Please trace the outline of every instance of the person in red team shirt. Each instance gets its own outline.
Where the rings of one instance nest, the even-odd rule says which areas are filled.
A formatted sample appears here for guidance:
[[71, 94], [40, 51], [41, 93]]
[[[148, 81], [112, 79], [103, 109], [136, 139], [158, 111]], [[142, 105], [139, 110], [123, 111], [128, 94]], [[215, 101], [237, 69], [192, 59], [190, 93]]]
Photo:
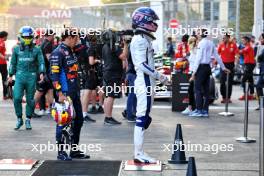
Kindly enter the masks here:
[[44, 40], [45, 32], [46, 31], [42, 28], [37, 28], [34, 33], [34, 42], [36, 46], [40, 46]]
[[234, 73], [234, 71], [236, 56], [237, 55], [239, 51], [235, 43], [230, 40], [230, 36], [231, 35], [228, 34], [224, 35], [223, 40], [219, 45], [218, 48], [218, 52], [226, 68], [228, 68], [231, 72], [229, 75], [228, 95], [228, 97], [226, 97], [226, 85], [225, 83], [227, 78], [227, 74], [221, 70], [220, 87], [220, 91], [222, 96], [222, 100], [221, 103], [225, 103], [227, 100], [230, 104], [231, 102], [231, 100], [230, 100], [232, 93], [232, 88]]
[[[245, 64], [243, 77], [242, 80], [242, 85], [244, 89], [244, 95], [239, 98], [239, 100], [244, 100], [246, 95], [248, 96], [248, 100], [253, 100], [254, 98], [254, 88], [253, 75], [253, 71], [255, 67], [256, 63], [255, 65], [254, 50], [252, 47], [250, 43], [250, 39], [248, 36], [244, 36], [242, 39], [242, 43], [246, 47], [239, 51], [240, 54], [244, 56], [244, 64]], [[247, 93], [245, 89], [245, 84], [248, 80], [249, 84], [250, 95], [248, 95], [248, 91]]]
[[187, 69], [185, 64], [184, 64], [187, 60], [187, 56], [191, 55], [190, 54], [190, 49], [188, 44], [189, 34], [188, 36], [187, 34], [182, 36], [182, 42], [177, 45], [177, 49], [175, 55], [176, 60], [175, 67], [176, 70], [182, 70], [182, 72], [187, 73], [188, 71], [188, 69]]
[[7, 40], [8, 34], [6, 31], [2, 31], [1, 33], [0, 31], [0, 72], [2, 77], [3, 93], [3, 98], [4, 100], [8, 99], [7, 91], [7, 87], [6, 83], [8, 74], [7, 67], [7, 61], [6, 61], [7, 59], [5, 53], [6, 52], [5, 41]]
[[182, 38], [182, 42], [178, 44], [176, 54], [175, 52], [175, 57], [176, 59], [181, 58], [185, 58], [190, 52], [190, 50], [188, 44], [189, 35], [185, 34], [187, 35], [183, 35]]

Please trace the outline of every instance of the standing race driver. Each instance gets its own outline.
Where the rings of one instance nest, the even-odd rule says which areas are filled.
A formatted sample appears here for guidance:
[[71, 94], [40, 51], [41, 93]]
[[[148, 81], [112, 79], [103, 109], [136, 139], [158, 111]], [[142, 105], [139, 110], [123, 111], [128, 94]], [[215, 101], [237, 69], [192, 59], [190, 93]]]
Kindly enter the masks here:
[[33, 39], [34, 33], [33, 29], [29, 26], [25, 26], [20, 29], [19, 34], [19, 44], [14, 47], [11, 60], [9, 71], [9, 75], [8, 82], [12, 82], [12, 76], [15, 75], [16, 79], [15, 81], [13, 97], [14, 97], [14, 103], [15, 111], [17, 118], [17, 123], [15, 129], [16, 131], [23, 125], [22, 112], [22, 99], [25, 90], [26, 96], [26, 119], [25, 123], [27, 131], [32, 129], [30, 121], [34, 110], [35, 105], [34, 98], [37, 76], [39, 73], [40, 81], [43, 81], [44, 78], [45, 68], [43, 56], [40, 48], [35, 46], [33, 43]]
[[159, 19], [155, 12], [151, 8], [145, 7], [140, 7], [133, 12], [132, 19], [132, 26], [135, 30], [135, 34], [132, 40], [130, 47], [131, 54], [133, 63], [135, 67], [136, 72], [135, 87], [135, 91], [137, 99], [137, 108], [136, 117], [137, 115], [136, 123], [134, 131], [134, 161], [142, 163], [156, 163], [156, 159], [150, 157], [143, 151], [144, 135], [145, 130], [148, 128], [152, 120], [150, 116], [149, 116], [153, 99], [153, 92], [155, 84], [155, 80], [159, 79], [161, 83], [167, 83], [167, 77], [157, 72], [154, 68], [154, 64], [152, 42], [156, 38], [150, 32], [156, 32], [158, 25], [154, 22]]
[[[78, 78], [78, 63], [77, 58], [73, 52], [73, 49], [76, 45], [79, 39], [78, 32], [76, 28], [66, 28], [62, 35], [62, 43], [51, 53], [50, 60], [50, 77], [53, 83], [53, 88], [54, 86], [56, 92], [55, 101], [62, 103], [67, 100], [67, 95], [71, 98], [76, 115], [75, 119], [74, 119], [72, 128], [73, 134], [73, 138], [72, 145], [78, 146], [79, 142], [81, 129], [83, 124], [83, 120], [82, 107], [80, 99], [80, 90]], [[73, 151], [73, 148], [71, 148], [70, 157], [68, 155], [63, 149], [59, 149], [57, 159], [62, 160], [71, 160], [71, 158], [81, 158], [79, 159], [90, 158], [82, 152], [78, 150]], [[63, 144], [62, 137], [62, 129], [65, 127], [57, 125], [56, 130], [56, 140], [58, 145]]]

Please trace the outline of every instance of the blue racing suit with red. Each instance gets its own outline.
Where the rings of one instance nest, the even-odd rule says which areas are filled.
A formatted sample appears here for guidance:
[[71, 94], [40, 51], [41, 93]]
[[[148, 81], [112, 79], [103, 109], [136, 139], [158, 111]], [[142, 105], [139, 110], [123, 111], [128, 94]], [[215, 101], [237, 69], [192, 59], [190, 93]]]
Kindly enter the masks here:
[[[74, 119], [72, 124], [73, 124], [72, 128], [73, 132], [73, 139], [72, 144], [78, 145], [79, 143], [80, 134], [83, 123], [83, 119], [82, 108], [80, 98], [80, 90], [78, 78], [78, 63], [77, 58], [70, 47], [62, 43], [51, 53], [50, 60], [50, 77], [52, 81], [55, 90], [57, 94], [60, 91], [67, 96], [71, 98], [76, 115]], [[56, 139], [58, 144], [62, 143], [61, 139], [63, 126], [57, 126], [56, 131]]]

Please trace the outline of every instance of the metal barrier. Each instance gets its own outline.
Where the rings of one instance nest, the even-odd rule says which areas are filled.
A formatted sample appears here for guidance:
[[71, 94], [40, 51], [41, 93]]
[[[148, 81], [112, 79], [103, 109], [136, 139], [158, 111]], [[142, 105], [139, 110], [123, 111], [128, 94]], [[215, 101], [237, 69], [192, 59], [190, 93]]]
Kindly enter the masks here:
[[260, 97], [260, 133], [259, 142], [260, 140], [259, 145], [259, 176], [263, 176], [264, 174], [264, 97], [262, 97], [264, 96]]
[[229, 73], [227, 73], [226, 80], [225, 85], [226, 83], [226, 94], [225, 99], [226, 97], [225, 106], [225, 112], [223, 112], [219, 113], [219, 115], [227, 117], [228, 116], [233, 116], [234, 114], [230, 112], [228, 112], [228, 106], [229, 100], [228, 102], [229, 88]]
[[245, 84], [245, 108], [244, 123], [244, 136], [242, 137], [237, 138], [236, 140], [237, 142], [246, 143], [255, 143], [256, 141], [255, 139], [248, 137], [248, 94], [249, 84], [247, 81]]

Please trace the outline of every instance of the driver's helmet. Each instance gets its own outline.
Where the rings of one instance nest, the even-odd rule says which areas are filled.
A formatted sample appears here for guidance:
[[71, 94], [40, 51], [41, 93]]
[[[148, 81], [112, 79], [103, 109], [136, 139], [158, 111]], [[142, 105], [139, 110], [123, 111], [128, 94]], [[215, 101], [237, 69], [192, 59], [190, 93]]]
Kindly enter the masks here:
[[55, 102], [52, 104], [51, 111], [51, 115], [56, 122], [59, 126], [63, 126], [67, 125], [71, 122], [74, 117], [74, 109], [70, 97], [67, 97], [67, 100], [63, 103], [59, 103]]
[[33, 43], [34, 31], [32, 27], [28, 26], [24, 26], [20, 28], [18, 36], [19, 40], [21, 44], [27, 46], [32, 44]]

